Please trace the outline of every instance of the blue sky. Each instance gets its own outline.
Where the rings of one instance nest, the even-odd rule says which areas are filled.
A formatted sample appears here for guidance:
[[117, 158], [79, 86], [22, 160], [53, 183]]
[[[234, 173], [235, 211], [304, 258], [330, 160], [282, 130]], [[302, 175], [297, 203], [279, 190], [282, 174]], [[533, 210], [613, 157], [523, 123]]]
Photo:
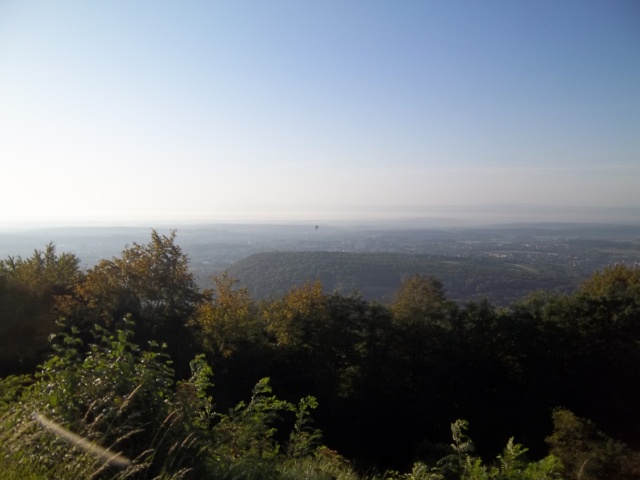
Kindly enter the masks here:
[[457, 206], [471, 212], [489, 206], [519, 206], [551, 214], [580, 207], [625, 212], [640, 206], [640, 4], [634, 1], [226, 1], [9, 1], [0, 2], [0, 158], [4, 179], [0, 194], [0, 225], [43, 222], [81, 223], [180, 222], [216, 220], [291, 220], [416, 215], [445, 206]]

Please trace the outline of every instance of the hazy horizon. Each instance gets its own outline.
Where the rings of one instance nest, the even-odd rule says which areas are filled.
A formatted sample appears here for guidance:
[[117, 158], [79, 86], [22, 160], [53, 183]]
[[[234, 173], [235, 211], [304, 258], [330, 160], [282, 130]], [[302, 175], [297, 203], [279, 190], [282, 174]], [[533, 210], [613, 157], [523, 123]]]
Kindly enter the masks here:
[[638, 222], [640, 203], [640, 3], [585, 0], [520, 2], [362, 1], [291, 2], [286, 0], [222, 2], [110, 2], [11, 0], [0, 4], [0, 153], [4, 179], [0, 195], [0, 229], [49, 224], [179, 224], [221, 222], [344, 222], [373, 221], [477, 223], [547, 221]]
[[255, 215], [238, 213], [224, 216], [170, 218], [118, 218], [94, 219], [90, 218], [64, 219], [43, 219], [10, 223], [3, 223], [0, 227], [0, 232], [49, 228], [117, 227], [172, 228], [213, 225], [312, 225], [317, 224], [347, 227], [376, 226], [416, 228], [479, 227], [485, 226], [519, 224], [562, 223], [567, 224], [640, 225], [640, 208], [620, 209], [616, 208], [580, 207], [559, 209], [550, 207], [542, 208], [523, 205], [505, 205], [461, 206], [384, 208], [380, 207], [373, 207], [356, 210], [331, 211], [305, 210], [272, 212], [268, 214]]

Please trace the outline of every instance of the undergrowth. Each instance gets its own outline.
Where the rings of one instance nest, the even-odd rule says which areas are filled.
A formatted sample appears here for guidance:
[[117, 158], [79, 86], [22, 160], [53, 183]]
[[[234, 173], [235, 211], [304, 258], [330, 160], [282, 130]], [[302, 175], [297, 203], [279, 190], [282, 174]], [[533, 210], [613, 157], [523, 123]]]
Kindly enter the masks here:
[[[562, 465], [554, 456], [536, 462], [525, 462], [526, 449], [510, 440], [494, 465], [486, 466], [473, 453], [473, 445], [466, 435], [467, 422], [457, 421], [452, 426], [453, 442], [450, 454], [433, 467], [417, 462], [409, 473], [389, 472], [365, 475], [355, 471], [347, 460], [322, 444], [320, 432], [312, 426], [311, 411], [318, 406], [314, 397], [305, 397], [295, 404], [276, 398], [267, 378], [258, 381], [248, 402], [242, 402], [226, 413], [216, 412], [210, 395], [212, 370], [201, 355], [191, 362], [191, 378], [175, 383], [171, 362], [163, 347], [152, 344], [145, 351], [134, 343], [132, 324], [126, 320], [124, 329], [111, 333], [97, 326], [93, 331], [94, 341], [88, 344], [81, 342], [77, 330], [52, 337], [53, 353], [32, 376], [12, 376], [0, 381], [0, 479], [40, 480], [117, 479], [153, 479], [170, 480], [186, 478], [233, 480], [356, 480], [360, 479], [415, 480], [481, 479], [538, 480], [557, 478]], [[278, 432], [288, 423], [292, 432], [287, 437]]]

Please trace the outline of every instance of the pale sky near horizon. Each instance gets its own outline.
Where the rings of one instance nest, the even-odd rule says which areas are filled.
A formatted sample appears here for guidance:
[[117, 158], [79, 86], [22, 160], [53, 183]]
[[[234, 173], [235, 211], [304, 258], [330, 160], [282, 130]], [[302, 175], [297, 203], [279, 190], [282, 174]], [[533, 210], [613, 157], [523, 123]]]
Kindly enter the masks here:
[[298, 219], [378, 213], [392, 215], [445, 206], [521, 205], [551, 211], [577, 207], [602, 207], [623, 212], [640, 206], [640, 1], [431, 1], [333, 0], [311, 1], [53, 1], [10, 0], [0, 2], [0, 163], [2, 170], [0, 225], [41, 222], [200, 221], [222, 219]]

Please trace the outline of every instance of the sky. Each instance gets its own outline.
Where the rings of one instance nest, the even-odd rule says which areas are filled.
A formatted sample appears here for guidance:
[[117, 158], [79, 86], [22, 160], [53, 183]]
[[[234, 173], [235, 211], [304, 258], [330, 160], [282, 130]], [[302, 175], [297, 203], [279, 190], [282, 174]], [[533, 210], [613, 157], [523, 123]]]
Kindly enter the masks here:
[[640, 3], [634, 0], [490, 1], [371, 0], [97, 1], [2, 0], [0, 10], [0, 227], [41, 223], [92, 224], [229, 221], [297, 221], [327, 219], [424, 217], [443, 215], [481, 216], [483, 211], [510, 212], [510, 220], [538, 211], [536, 219], [640, 221]]

